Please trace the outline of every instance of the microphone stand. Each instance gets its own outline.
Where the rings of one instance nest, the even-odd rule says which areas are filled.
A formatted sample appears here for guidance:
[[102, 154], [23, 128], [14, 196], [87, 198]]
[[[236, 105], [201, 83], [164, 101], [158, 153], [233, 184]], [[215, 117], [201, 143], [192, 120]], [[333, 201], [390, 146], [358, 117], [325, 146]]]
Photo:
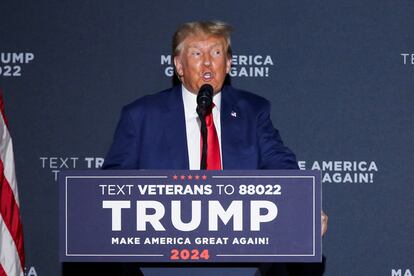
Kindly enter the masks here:
[[201, 122], [201, 126], [202, 144], [202, 153], [200, 166], [200, 170], [206, 170], [207, 168], [207, 128], [205, 119], [206, 111], [201, 109], [202, 108], [197, 107], [197, 110], [196, 110]]
[[213, 96], [214, 92], [213, 87], [209, 84], [205, 84], [200, 87], [199, 92], [197, 95], [197, 106], [196, 111], [200, 119], [201, 123], [202, 148], [202, 151], [200, 167], [201, 170], [207, 170], [207, 128], [205, 119], [208, 112], [210, 111], [213, 100]]

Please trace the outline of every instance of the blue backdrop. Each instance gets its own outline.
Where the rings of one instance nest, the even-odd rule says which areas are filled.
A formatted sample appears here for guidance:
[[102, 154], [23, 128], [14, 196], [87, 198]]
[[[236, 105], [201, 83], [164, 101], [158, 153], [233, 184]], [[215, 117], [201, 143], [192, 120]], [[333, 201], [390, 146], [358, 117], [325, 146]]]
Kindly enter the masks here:
[[[191, 1], [187, 0], [167, 1], [53, 1], [41, 0], [37, 1], [0, 1], [0, 85], [5, 93], [6, 110], [14, 143], [22, 216], [24, 225], [28, 275], [56, 275], [60, 273], [58, 258], [58, 187], [55, 177], [59, 170], [69, 168], [82, 169], [99, 167], [109, 146], [122, 106], [143, 95], [171, 87], [171, 35], [182, 22], [207, 19], [218, 19], [228, 22], [234, 27], [233, 41], [234, 56], [231, 82], [234, 86], [252, 91], [269, 99], [272, 104], [272, 119], [286, 144], [297, 154], [302, 169], [323, 169], [323, 207], [330, 217], [329, 230], [323, 241], [323, 250], [326, 257], [326, 275], [411, 275], [414, 271], [414, 202], [412, 198], [414, 151], [413, 89], [414, 85], [414, 2], [406, 0], [334, 1]], [[253, 275], [254, 268], [209, 268], [201, 269], [172, 269], [176, 275], [196, 273], [200, 275]], [[147, 275], [160, 273], [156, 268], [145, 268]]]

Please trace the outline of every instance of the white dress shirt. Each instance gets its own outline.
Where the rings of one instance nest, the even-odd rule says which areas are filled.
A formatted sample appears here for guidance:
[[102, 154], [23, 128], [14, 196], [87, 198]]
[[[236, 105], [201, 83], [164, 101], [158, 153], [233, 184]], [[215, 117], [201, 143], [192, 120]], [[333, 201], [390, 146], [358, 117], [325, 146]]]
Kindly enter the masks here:
[[[199, 170], [200, 168], [201, 155], [200, 150], [200, 135], [201, 137], [200, 129], [201, 123], [199, 119], [196, 111], [197, 105], [196, 99], [197, 95], [190, 92], [182, 85], [182, 95], [184, 107], [186, 128], [187, 145], [188, 149], [189, 166], [190, 170]], [[215, 105], [212, 110], [214, 123], [217, 132], [220, 148], [221, 165], [223, 164], [222, 157], [221, 134], [220, 114], [221, 100], [221, 92], [217, 92], [213, 97], [213, 102]]]

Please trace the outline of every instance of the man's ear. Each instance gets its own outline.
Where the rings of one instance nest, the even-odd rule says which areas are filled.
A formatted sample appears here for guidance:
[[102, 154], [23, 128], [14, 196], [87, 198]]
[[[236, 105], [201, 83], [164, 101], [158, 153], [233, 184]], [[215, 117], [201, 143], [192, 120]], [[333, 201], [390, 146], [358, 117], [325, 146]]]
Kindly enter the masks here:
[[226, 64], [226, 73], [228, 74], [230, 72], [231, 66], [231, 57], [227, 57]]
[[183, 73], [183, 67], [181, 59], [179, 56], [175, 56], [174, 59], [174, 63], [176, 74], [180, 77], [182, 77]]

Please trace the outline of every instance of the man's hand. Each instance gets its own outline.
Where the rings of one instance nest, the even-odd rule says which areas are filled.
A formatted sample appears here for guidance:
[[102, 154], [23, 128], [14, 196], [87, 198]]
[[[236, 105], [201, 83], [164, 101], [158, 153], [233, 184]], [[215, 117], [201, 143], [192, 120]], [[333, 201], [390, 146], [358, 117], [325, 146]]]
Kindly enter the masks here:
[[324, 236], [325, 232], [326, 233], [328, 226], [328, 217], [322, 210], [321, 212], [321, 236]]

